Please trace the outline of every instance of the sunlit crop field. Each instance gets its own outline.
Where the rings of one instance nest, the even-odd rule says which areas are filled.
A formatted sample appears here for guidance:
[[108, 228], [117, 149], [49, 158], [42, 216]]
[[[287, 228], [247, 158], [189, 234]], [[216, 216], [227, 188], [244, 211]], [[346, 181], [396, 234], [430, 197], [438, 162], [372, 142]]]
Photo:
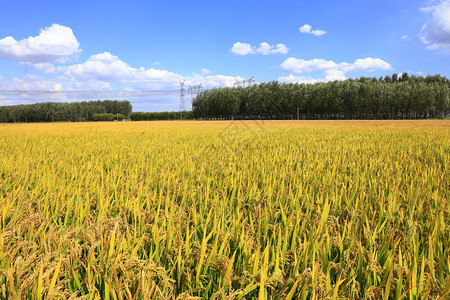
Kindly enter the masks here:
[[422, 121], [286, 121], [142, 122], [32, 124], [0, 124], [0, 299], [82, 298], [87, 299], [302, 299], [345, 298], [393, 299], [404, 297], [408, 299], [433, 298], [448, 299], [450, 286], [450, 120]]

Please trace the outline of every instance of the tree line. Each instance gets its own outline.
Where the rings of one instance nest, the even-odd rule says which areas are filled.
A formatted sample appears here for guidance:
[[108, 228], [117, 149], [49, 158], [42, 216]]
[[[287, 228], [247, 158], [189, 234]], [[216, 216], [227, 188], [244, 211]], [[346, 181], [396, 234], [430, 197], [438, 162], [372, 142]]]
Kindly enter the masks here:
[[24, 105], [0, 106], [0, 122], [5, 122], [9, 123], [14, 122], [42, 122], [65, 121], [92, 121], [99, 118], [98, 115], [107, 114], [119, 115], [126, 117], [128, 117], [132, 111], [132, 106], [129, 101], [107, 100], [100, 100], [96, 101], [89, 101], [66, 103], [53, 102], [39, 103]]
[[124, 115], [122, 114], [115, 114], [107, 113], [104, 113], [100, 114], [94, 114], [92, 117], [93, 121], [121, 121], [124, 119]]
[[142, 121], [165, 120], [178, 120], [182, 119], [186, 120], [190, 119], [194, 119], [193, 112], [191, 111], [183, 111], [179, 112], [173, 111], [167, 111], [165, 112], [132, 112], [130, 115], [130, 119], [133, 121]]
[[450, 112], [449, 92], [450, 88], [450, 80], [440, 75], [428, 76], [410, 76], [406, 73], [400, 75], [395, 74], [377, 79], [364, 77], [342, 81], [309, 84], [269, 82], [242, 88], [216, 88], [204, 91], [195, 98], [192, 104], [194, 118], [214, 118], [229, 119], [233, 118], [254, 119], [262, 118], [267, 119], [403, 119], [440, 117], [447, 116]]

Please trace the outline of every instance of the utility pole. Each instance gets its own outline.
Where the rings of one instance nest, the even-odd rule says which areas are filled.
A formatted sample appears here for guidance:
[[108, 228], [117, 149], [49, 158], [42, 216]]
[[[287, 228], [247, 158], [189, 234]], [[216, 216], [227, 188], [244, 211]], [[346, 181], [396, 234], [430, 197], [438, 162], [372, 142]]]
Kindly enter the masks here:
[[181, 85], [180, 92], [180, 109], [179, 107], [180, 115], [180, 119], [182, 119], [182, 113], [185, 109], [185, 91], [184, 87], [185, 81], [183, 80], [184, 81], [180, 81], [180, 87]]

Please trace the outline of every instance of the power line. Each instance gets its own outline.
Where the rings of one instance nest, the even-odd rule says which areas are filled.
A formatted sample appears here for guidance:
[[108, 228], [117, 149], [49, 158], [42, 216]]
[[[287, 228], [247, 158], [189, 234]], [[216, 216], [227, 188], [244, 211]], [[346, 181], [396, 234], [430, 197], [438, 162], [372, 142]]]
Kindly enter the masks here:
[[121, 91], [115, 91], [93, 90], [82, 90], [78, 91], [72, 90], [65, 91], [43, 90], [0, 90], [0, 94], [24, 94], [57, 95], [61, 95], [65, 94], [70, 95], [98, 94], [113, 95], [117, 95], [122, 94], [120, 95], [139, 94], [150, 94], [148, 95], [157, 94], [177, 94], [179, 90], [143, 90]]

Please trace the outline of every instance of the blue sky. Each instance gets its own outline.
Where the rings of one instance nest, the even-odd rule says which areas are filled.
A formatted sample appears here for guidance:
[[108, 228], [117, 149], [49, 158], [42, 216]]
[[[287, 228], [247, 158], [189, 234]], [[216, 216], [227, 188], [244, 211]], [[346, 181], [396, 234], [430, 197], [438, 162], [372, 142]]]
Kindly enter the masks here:
[[[274, 80], [286, 82], [315, 82], [407, 72], [420, 75], [439, 74], [450, 77], [450, 1], [385, 1], [365, 0], [331, 1], [133, 1], [0, 1], [0, 100], [0, 105], [6, 105], [47, 101], [71, 101], [110, 98], [131, 100], [135, 111], [179, 110], [179, 81], [184, 80], [187, 86], [201, 84], [206, 88], [233, 86], [234, 82], [254, 76], [258, 83]], [[191, 100], [186, 97], [188, 108]]]

